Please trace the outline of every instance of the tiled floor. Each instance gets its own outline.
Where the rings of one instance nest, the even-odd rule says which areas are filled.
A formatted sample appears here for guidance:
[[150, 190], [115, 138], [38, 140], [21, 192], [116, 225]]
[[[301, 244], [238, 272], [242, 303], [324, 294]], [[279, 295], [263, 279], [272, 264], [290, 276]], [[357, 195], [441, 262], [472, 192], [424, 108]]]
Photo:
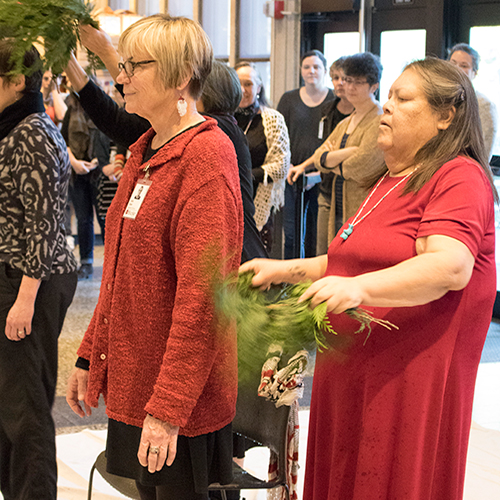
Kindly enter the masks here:
[[[96, 249], [96, 263], [93, 278], [79, 283], [74, 301], [68, 313], [60, 341], [60, 367], [56, 401], [54, 407], [54, 416], [58, 432], [58, 452], [60, 475], [59, 500], [77, 500], [86, 498], [85, 494], [87, 477], [93, 460], [104, 447], [106, 420], [103, 403], [99, 409], [93, 411], [92, 417], [84, 420], [72, 413], [64, 400], [65, 382], [76, 358], [76, 349], [88, 323], [97, 300], [102, 267], [103, 248], [99, 245]], [[466, 487], [465, 500], [491, 500], [500, 498], [500, 433], [490, 432], [482, 427], [500, 431], [500, 321], [492, 321], [479, 369], [474, 406], [473, 419], [478, 426], [473, 427], [471, 438], [471, 446]], [[312, 378], [306, 378], [306, 389], [301, 404], [303, 409], [300, 413], [301, 430], [300, 449], [300, 461], [302, 465], [299, 478], [299, 492], [301, 491], [307, 435], [308, 410]], [[257, 450], [248, 455], [247, 462], [254, 470], [266, 474], [266, 456]], [[109, 500], [121, 497], [103, 483], [102, 479], [97, 479], [95, 500]], [[265, 495], [254, 493], [245, 494], [246, 500], [264, 499]], [[493, 483], [498, 489], [498, 496], [489, 496], [488, 489]], [[484, 469], [482, 462], [488, 462], [488, 470]], [[76, 459], [74, 451], [75, 449], [79, 450]]]

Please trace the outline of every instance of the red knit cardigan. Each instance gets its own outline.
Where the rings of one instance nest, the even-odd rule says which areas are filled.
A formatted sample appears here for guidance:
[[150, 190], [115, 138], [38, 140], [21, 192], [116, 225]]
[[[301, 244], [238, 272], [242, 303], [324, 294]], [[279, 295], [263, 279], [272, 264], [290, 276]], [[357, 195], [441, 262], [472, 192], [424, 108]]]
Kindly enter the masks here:
[[[127, 163], [116, 194], [107, 215], [104, 268], [98, 304], [78, 352], [80, 357], [90, 360], [90, 373], [86, 402], [97, 408], [99, 394], [104, 394], [109, 417], [128, 424], [142, 427], [146, 413], [181, 427], [180, 435], [195, 436], [218, 430], [234, 419], [237, 390], [237, 361], [235, 331], [217, 324], [210, 281], [216, 273], [215, 266], [207, 267], [207, 261], [220, 263], [223, 274], [238, 268], [242, 245], [243, 221], [236, 155], [232, 143], [211, 118], [186, 131], [171, 141], [146, 163], [142, 163], [143, 154], [155, 133], [151, 128], [131, 148], [132, 155]], [[135, 220], [124, 219], [123, 214], [138, 179], [144, 178], [147, 165], [152, 183]]]

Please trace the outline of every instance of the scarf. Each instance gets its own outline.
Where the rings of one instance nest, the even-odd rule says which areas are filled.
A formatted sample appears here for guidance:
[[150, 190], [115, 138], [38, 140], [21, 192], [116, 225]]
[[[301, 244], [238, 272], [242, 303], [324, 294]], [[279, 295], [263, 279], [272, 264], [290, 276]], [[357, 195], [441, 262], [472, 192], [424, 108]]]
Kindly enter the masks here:
[[35, 113], [42, 113], [46, 111], [43, 102], [43, 97], [41, 92], [28, 92], [30, 93], [23, 94], [21, 98], [13, 104], [5, 108], [0, 114], [0, 141], [4, 139], [18, 124], [28, 116]]
[[258, 101], [255, 101], [253, 104], [245, 108], [238, 108], [235, 113], [236, 115], [247, 116], [253, 116], [259, 112], [260, 106]]

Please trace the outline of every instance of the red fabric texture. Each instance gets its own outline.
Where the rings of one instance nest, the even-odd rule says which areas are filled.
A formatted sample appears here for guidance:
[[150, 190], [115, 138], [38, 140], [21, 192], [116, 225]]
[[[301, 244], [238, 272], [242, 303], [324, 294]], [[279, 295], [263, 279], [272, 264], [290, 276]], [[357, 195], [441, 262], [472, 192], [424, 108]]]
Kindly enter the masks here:
[[[147, 412], [156, 418], [181, 426], [180, 435], [194, 436], [216, 431], [234, 419], [237, 390], [237, 369], [236, 338], [234, 329], [217, 325], [211, 287], [214, 276], [237, 270], [241, 254], [243, 223], [237, 163], [233, 145], [211, 118], [203, 123], [184, 132], [172, 140], [146, 163], [142, 163], [143, 154], [155, 133], [151, 128], [131, 148], [132, 155], [127, 163], [115, 197], [107, 214], [104, 269], [98, 305], [78, 352], [79, 356], [90, 360], [90, 377], [86, 401], [95, 408], [101, 393], [105, 396], [108, 416], [124, 423], [141, 427]], [[144, 178], [144, 168], [148, 165], [152, 183], [135, 220], [123, 219], [123, 214], [138, 179]]]
[[[383, 308], [367, 308], [375, 317], [388, 320], [400, 328], [389, 331], [375, 324], [365, 346], [366, 333], [353, 334], [360, 324], [343, 314], [330, 316], [332, 326], [340, 335], [331, 338], [338, 348], [318, 354], [313, 384], [304, 500], [460, 500], [462, 496], [475, 381], [482, 349], [489, 325], [496, 291], [496, 275], [494, 255], [494, 208], [490, 185], [483, 171], [474, 161], [460, 157], [445, 164], [418, 193], [400, 196], [404, 183], [384, 199], [355, 229], [345, 242], [337, 235], [329, 248], [327, 275], [352, 276], [389, 267], [415, 255], [415, 238], [437, 234], [446, 235], [463, 242], [475, 256], [475, 264], [470, 282], [463, 290], [449, 292], [440, 299], [419, 307]], [[400, 178], [387, 177], [364, 209], [366, 214]]]

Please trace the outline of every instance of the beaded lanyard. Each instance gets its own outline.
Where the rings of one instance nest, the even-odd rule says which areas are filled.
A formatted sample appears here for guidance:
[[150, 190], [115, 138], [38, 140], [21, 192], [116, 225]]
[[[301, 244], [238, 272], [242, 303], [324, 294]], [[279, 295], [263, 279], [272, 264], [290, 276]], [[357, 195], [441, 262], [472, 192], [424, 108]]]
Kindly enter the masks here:
[[368, 196], [359, 210], [356, 214], [352, 222], [353, 223], [349, 223], [347, 228], [343, 230], [340, 236], [344, 241], [348, 238], [353, 231], [354, 227], [367, 217], [386, 197], [402, 183], [410, 176], [415, 172], [416, 168], [414, 170], [405, 176], [396, 184], [384, 195], [381, 198], [369, 211], [358, 220], [358, 218], [361, 214], [369, 201], [380, 185], [387, 176], [389, 172], [387, 171], [384, 175], [378, 182], [375, 187]]

